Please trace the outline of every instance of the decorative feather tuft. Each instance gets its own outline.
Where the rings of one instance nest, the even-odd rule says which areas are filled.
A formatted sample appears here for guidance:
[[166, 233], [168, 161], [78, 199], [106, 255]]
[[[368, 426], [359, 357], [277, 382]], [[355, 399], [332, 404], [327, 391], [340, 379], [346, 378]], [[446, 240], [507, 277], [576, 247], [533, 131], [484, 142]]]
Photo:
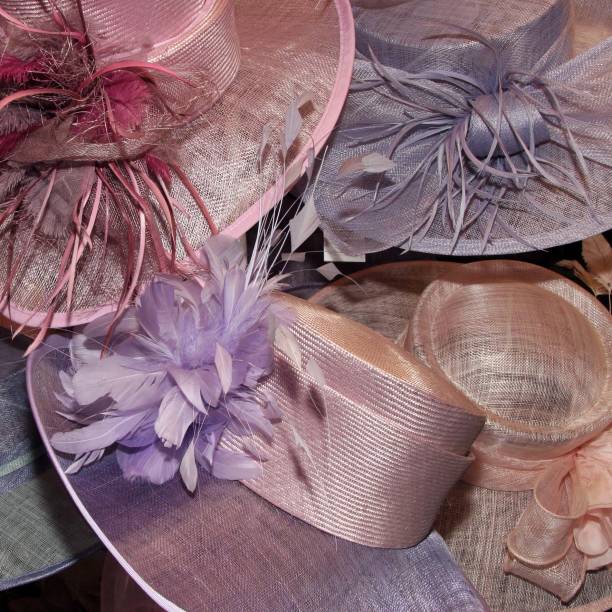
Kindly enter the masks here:
[[172, 183], [172, 172], [170, 166], [160, 158], [149, 152], [145, 157], [145, 159], [149, 173], [157, 177], [169, 188]]
[[102, 359], [101, 336], [104, 324], [94, 322], [71, 340], [71, 370], [62, 376], [64, 414], [70, 421], [80, 421], [74, 415], [89, 414], [85, 426], [52, 436], [52, 443], [56, 450], [77, 456], [72, 472], [80, 468], [79, 455], [95, 452], [97, 458], [107, 448], [117, 444], [117, 459], [125, 477], [161, 484], [180, 473], [187, 490], [194, 492], [197, 481], [196, 465], [220, 478], [245, 478], [258, 476], [261, 468], [248, 449], [244, 454], [230, 452], [219, 446], [226, 432], [247, 437], [258, 433], [270, 439], [279, 413], [270, 409], [270, 399], [258, 389], [259, 383], [271, 373], [273, 365], [273, 338], [280, 329], [285, 339], [291, 336], [285, 326], [291, 322], [292, 313], [274, 298], [275, 279], [268, 279], [265, 267], [250, 273], [239, 246], [230, 239], [218, 235], [204, 247], [203, 264], [209, 271], [202, 276], [186, 281], [170, 276], [159, 277], [146, 288], [134, 306], [125, 311], [110, 339], [108, 355]]
[[23, 60], [5, 53], [0, 60], [0, 83], [7, 85], [23, 85], [27, 82], [32, 80], [42, 67], [40, 57], [35, 55], [32, 59]]
[[[414, 203], [416, 210], [410, 214], [411, 222], [406, 224], [405, 249], [423, 239], [436, 223], [443, 223], [452, 230], [451, 252], [468, 229], [480, 230], [483, 251], [489, 242], [493, 228], [505, 223], [497, 211], [515, 201], [559, 222], [561, 216], [543, 209], [531, 194], [531, 186], [537, 181], [572, 195], [590, 208], [588, 171], [584, 154], [577, 145], [556, 84], [534, 73], [510, 70], [504, 64], [503, 54], [494, 44], [472, 32], [462, 30], [459, 35], [483, 46], [483, 63], [492, 67], [478, 76], [445, 70], [429, 70], [414, 73], [387, 67], [371, 52], [371, 78], [354, 81], [351, 87], [354, 92], [372, 91], [398, 109], [397, 116], [378, 123], [361, 123], [339, 130], [339, 137], [350, 147], [360, 147], [361, 154], [346, 160], [336, 169], [337, 183], [342, 188], [341, 195], [350, 192], [350, 202], [338, 224], [350, 229], [352, 221], [367, 214], [388, 213], [391, 207], [402, 207], [405, 202]], [[555, 146], [561, 146], [568, 155], [564, 163], [554, 153]], [[397, 212], [397, 219], [408, 217], [403, 209]], [[368, 182], [363, 175], [381, 173]], [[526, 239], [514, 236], [530, 247]], [[512, 230], [504, 225], [504, 233]], [[357, 223], [365, 224], [363, 217]]]
[[101, 77], [101, 87], [104, 94], [99, 98], [95, 98], [90, 102], [86, 111], [81, 115], [77, 115], [73, 128], [78, 132], [96, 140], [103, 141], [113, 135], [126, 138], [138, 133], [145, 119], [147, 108], [151, 101], [153, 95], [150, 86], [142, 75], [127, 70], [119, 70]]

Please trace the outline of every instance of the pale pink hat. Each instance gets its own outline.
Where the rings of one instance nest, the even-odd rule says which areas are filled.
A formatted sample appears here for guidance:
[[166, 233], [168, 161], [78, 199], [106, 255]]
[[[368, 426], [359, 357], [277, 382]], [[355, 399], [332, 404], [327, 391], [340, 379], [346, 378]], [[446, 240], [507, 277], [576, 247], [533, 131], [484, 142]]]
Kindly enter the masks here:
[[[220, 232], [239, 237], [276, 203], [305, 170], [327, 138], [338, 117], [349, 86], [354, 52], [353, 24], [349, 0], [314, 2], [307, 0], [132, 0], [1, 0], [0, 5], [0, 82], [5, 96], [0, 102], [0, 311], [14, 322], [35, 327], [60, 327], [83, 323], [115, 309], [136, 293], [139, 283], [158, 271], [187, 271], [210, 234]], [[133, 111], [131, 93], [141, 97], [142, 108]], [[90, 79], [78, 79], [80, 69]], [[176, 267], [172, 256], [174, 234]]]

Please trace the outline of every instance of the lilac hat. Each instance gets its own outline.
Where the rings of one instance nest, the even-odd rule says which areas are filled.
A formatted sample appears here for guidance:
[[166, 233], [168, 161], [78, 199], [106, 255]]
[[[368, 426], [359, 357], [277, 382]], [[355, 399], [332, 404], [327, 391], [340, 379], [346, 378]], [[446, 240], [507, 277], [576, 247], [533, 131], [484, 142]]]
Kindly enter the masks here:
[[608, 191], [612, 172], [612, 117], [610, 78], [612, 67], [612, 4], [607, 0], [475, 0], [465, 3], [438, 0], [386, 1], [354, 0], [358, 52], [351, 91], [336, 132], [330, 144], [313, 197], [326, 236], [343, 253], [354, 255], [396, 247], [429, 253], [461, 255], [495, 255], [543, 249], [582, 239], [612, 228], [612, 206]]
[[279, 200], [305, 169], [307, 159], [321, 147], [337, 120], [348, 88], [354, 52], [353, 22], [348, 1], [314, 2], [310, 0], [172, 0], [131, 1], [115, 0], [1, 0], [0, 5], [0, 85], [3, 89], [0, 104], [0, 310], [14, 322], [40, 328], [79, 324], [127, 305], [141, 283], [158, 271], [189, 273], [206, 238], [221, 231], [239, 237]]
[[[28, 361], [28, 389], [39, 430], [65, 485], [90, 525], [120, 564], [157, 604], [168, 610], [390, 610], [440, 610], [457, 601], [464, 610], [483, 610], [483, 603], [459, 572], [431, 527], [445, 496], [472, 461], [468, 449], [483, 425], [483, 417], [467, 398], [382, 335], [310, 302], [275, 292], [279, 279], [260, 275], [263, 261], [253, 257], [247, 267], [235, 247], [218, 237], [203, 247], [208, 273], [186, 281], [167, 276], [157, 277], [122, 316], [104, 347], [109, 317], [92, 322], [74, 336], [54, 335]], [[413, 571], [414, 563], [428, 564], [434, 574]], [[439, 574], [448, 581], [437, 585]]]

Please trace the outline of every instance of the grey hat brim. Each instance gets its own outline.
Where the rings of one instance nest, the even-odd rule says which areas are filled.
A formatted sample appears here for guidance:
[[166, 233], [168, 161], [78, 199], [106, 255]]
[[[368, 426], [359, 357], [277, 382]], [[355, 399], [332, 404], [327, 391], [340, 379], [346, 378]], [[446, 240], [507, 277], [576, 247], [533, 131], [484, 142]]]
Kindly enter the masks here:
[[5, 339], [0, 339], [0, 591], [22, 585], [55, 574], [100, 547], [99, 542], [80, 515], [51, 465], [31, 415], [25, 386], [25, 362], [22, 356], [27, 344], [23, 339], [12, 343]]

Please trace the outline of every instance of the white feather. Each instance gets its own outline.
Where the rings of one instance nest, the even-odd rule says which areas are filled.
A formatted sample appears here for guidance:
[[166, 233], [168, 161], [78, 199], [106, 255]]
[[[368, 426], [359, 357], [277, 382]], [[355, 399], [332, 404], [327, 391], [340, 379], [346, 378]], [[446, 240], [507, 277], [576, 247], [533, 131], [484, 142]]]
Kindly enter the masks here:
[[316, 231], [320, 224], [320, 221], [316, 211], [313, 194], [310, 194], [300, 211], [291, 219], [289, 224], [290, 228], [291, 246], [291, 250], [295, 251]]
[[285, 124], [281, 140], [281, 147], [283, 154], [285, 158], [289, 150], [296, 140], [303, 124], [303, 119], [299, 109], [312, 100], [312, 96], [309, 92], [305, 92], [298, 98], [291, 102], [285, 116]]
[[187, 449], [183, 457], [179, 468], [181, 477], [187, 489], [193, 493], [196, 487], [198, 478], [198, 473], [195, 455], [194, 441], [192, 440]]
[[294, 440], [294, 443], [298, 451], [304, 452], [312, 464], [316, 465], [312, 454], [305, 441], [291, 422], [289, 426], [292, 432]]
[[356, 173], [381, 174], [394, 168], [396, 164], [393, 160], [377, 152], [374, 152], [367, 155], [347, 159], [341, 166], [339, 173], [340, 176]]
[[323, 372], [320, 366], [317, 361], [311, 358], [308, 362], [305, 369], [307, 373], [316, 383], [322, 387], [326, 387], [326, 380]]
[[333, 279], [342, 274], [335, 264], [331, 262], [323, 265], [318, 268], [317, 267], [317, 271], [329, 281], [333, 280]]
[[215, 360], [215, 365], [218, 373], [222, 388], [224, 393], [228, 393], [231, 387], [232, 379], [232, 364], [233, 362], [231, 354], [221, 345], [217, 343], [216, 345]]
[[297, 365], [299, 370], [302, 370], [302, 361], [301, 350], [295, 337], [287, 327], [281, 325], [276, 329], [275, 338], [275, 343], [278, 348]]

